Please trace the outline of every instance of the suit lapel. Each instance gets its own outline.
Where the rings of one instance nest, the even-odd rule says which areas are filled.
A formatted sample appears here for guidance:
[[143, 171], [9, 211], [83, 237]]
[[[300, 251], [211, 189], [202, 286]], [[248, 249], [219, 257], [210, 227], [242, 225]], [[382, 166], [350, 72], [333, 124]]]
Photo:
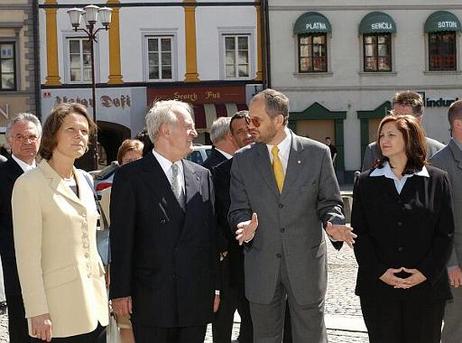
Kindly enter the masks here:
[[[43, 160], [38, 166], [44, 175], [49, 181], [50, 187], [57, 193], [58, 193], [75, 204], [85, 208], [85, 206], [83, 203], [71, 189], [65, 184], [63, 180], [49, 164], [46, 160]], [[80, 187], [78, 182], [79, 190], [85, 187]], [[75, 174], [75, 167], [74, 172]]]
[[197, 174], [195, 170], [193, 170], [189, 164], [183, 162], [183, 167], [185, 183], [185, 207], [187, 210], [187, 207], [190, 202], [194, 196], [198, 193], [200, 193], [200, 176], [198, 175]]
[[13, 182], [14, 183], [18, 177], [22, 175], [24, 171], [23, 170], [15, 160], [11, 157], [4, 163], [7, 164], [8, 174], [8, 176]]
[[260, 173], [263, 179], [267, 184], [268, 186], [279, 199], [279, 195], [280, 197], [279, 191], [277, 187], [272, 168], [271, 162], [266, 144], [261, 143], [257, 143], [256, 146], [257, 155], [256, 162], [256, 167]]
[[286, 172], [282, 194], [283, 197], [288, 193], [290, 188], [295, 182], [300, 175], [302, 175], [302, 171], [305, 167], [304, 162], [301, 157], [301, 152], [303, 151], [303, 147], [297, 137], [291, 131], [291, 146]]
[[458, 168], [462, 169], [462, 152], [453, 140], [451, 140], [449, 144], [449, 147], [452, 153], [454, 158], [457, 162], [458, 164]]

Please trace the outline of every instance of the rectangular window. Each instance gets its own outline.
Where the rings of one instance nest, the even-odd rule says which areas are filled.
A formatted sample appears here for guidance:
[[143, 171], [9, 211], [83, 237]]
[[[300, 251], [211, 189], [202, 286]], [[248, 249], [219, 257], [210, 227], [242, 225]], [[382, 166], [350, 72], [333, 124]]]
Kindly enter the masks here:
[[434, 33], [429, 33], [429, 71], [453, 71], [457, 69], [456, 40], [456, 32], [438, 32]]
[[69, 82], [91, 82], [91, 47], [90, 43], [87, 38], [69, 38], [68, 41], [69, 69]]
[[391, 37], [391, 33], [382, 33], [378, 34], [363, 34], [364, 60], [364, 72], [387, 72], [392, 71]]
[[299, 57], [299, 73], [312, 72], [327, 72], [327, 38], [326, 34], [320, 33], [315, 33], [317, 34], [298, 35]]
[[148, 80], [173, 80], [173, 65], [172, 61], [173, 41], [173, 37], [169, 36], [147, 36], [148, 72]]
[[0, 90], [16, 90], [16, 67], [15, 44], [11, 42], [12, 43], [0, 43], [0, 78], [1, 76]]
[[248, 78], [250, 75], [250, 67], [249, 44], [249, 35], [224, 35], [225, 57], [225, 76], [227, 79], [238, 78]]

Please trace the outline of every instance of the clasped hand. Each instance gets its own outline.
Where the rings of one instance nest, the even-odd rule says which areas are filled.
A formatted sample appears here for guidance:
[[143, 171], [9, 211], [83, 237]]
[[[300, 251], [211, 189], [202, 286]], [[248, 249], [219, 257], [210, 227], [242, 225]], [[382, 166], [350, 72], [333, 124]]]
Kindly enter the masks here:
[[[409, 269], [402, 267], [397, 269], [389, 268], [379, 279], [385, 283], [395, 288], [407, 289], [415, 286], [423, 282], [428, 279], [417, 269]], [[401, 272], [405, 272], [411, 275], [406, 278], [401, 278], [395, 275]]]

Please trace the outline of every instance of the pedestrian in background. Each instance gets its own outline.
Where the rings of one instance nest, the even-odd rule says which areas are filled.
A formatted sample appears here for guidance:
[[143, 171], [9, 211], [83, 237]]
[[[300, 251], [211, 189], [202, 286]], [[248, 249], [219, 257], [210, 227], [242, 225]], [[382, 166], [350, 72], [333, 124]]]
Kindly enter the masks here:
[[[396, 93], [392, 100], [392, 114], [397, 115], [411, 115], [415, 117], [420, 125], [422, 125], [424, 110], [424, 100], [420, 94], [412, 91], [404, 91]], [[362, 171], [364, 171], [376, 166], [376, 164], [380, 159], [379, 149], [376, 141], [374, 141], [367, 146], [364, 155]], [[445, 146], [441, 143], [429, 137], [425, 137], [426, 148], [427, 154], [426, 158], [428, 159]]]
[[136, 343], [203, 343], [206, 331], [206, 325], [212, 321], [214, 312], [218, 311], [219, 297], [218, 252], [216, 248], [216, 227], [213, 204], [214, 198], [210, 171], [184, 158], [192, 151], [193, 140], [198, 136], [194, 126], [192, 109], [189, 104], [174, 100], [156, 102], [146, 116], [146, 125], [154, 148], [141, 159], [119, 168], [114, 178], [110, 204], [111, 226], [110, 233], [111, 255], [111, 272], [110, 295], [114, 312], [119, 316], [131, 314]]
[[378, 142], [380, 161], [377, 167], [362, 173], [355, 184], [351, 223], [357, 236], [354, 250], [358, 265], [356, 293], [360, 298], [361, 307], [371, 343], [388, 343], [392, 342], [411, 343], [440, 343], [442, 319], [446, 300], [451, 297], [446, 266], [450, 254], [454, 228], [450, 189], [447, 173], [437, 168], [428, 165], [426, 159], [427, 153], [424, 133], [419, 123], [412, 115], [392, 115], [381, 120], [378, 131]]
[[[3, 277], [5, 289], [5, 294], [8, 307], [8, 322], [9, 340], [13, 343], [29, 343], [30, 339], [28, 334], [28, 330], [17, 267], [15, 250], [13, 236], [13, 227], [11, 203], [13, 188], [16, 179], [24, 173], [35, 168], [36, 164], [35, 159], [39, 148], [42, 130], [40, 122], [36, 116], [30, 113], [20, 113], [13, 117], [7, 125], [6, 134], [6, 138], [11, 150], [11, 155], [7, 161], [0, 164], [0, 251], [3, 268]], [[27, 211], [22, 215], [27, 216]]]
[[12, 200], [14, 239], [18, 269], [25, 309], [25, 314], [29, 322], [29, 335], [33, 337], [32, 342], [96, 343], [105, 341], [104, 327], [109, 323], [108, 304], [104, 275], [104, 268], [97, 251], [96, 240], [96, 227], [98, 216], [90, 175], [74, 167], [74, 162], [88, 150], [89, 139], [96, 129], [84, 106], [76, 103], [63, 103], [54, 108], [44, 124], [42, 141], [39, 152], [42, 159], [37, 168], [21, 176], [14, 185]]
[[[253, 343], [253, 331], [249, 305], [249, 301], [245, 298], [244, 283], [244, 262], [243, 247], [239, 245], [229, 225], [227, 218], [230, 205], [230, 197], [229, 193], [230, 185], [230, 172], [232, 164], [232, 158], [231, 158], [214, 167], [212, 171], [215, 190], [215, 206], [216, 210], [217, 224], [222, 234], [226, 241], [226, 248], [222, 253], [220, 266], [222, 275], [222, 288], [220, 306], [213, 323], [213, 339], [214, 343], [229, 343], [231, 339], [234, 320], [234, 315], [237, 309], [241, 319], [239, 334], [237, 341], [240, 343]], [[229, 125], [229, 131], [238, 148], [242, 148], [247, 145], [253, 143], [253, 138], [250, 134], [247, 123], [248, 111], [239, 111], [230, 118]]]
[[433, 156], [430, 161], [434, 166], [445, 170], [448, 174], [451, 186], [452, 196], [452, 201], [454, 212], [454, 237], [452, 253], [447, 265], [452, 296], [453, 300], [448, 300], [446, 304], [442, 334], [442, 343], [457, 343], [462, 342], [462, 210], [462, 105], [462, 101], [458, 100], [451, 105], [448, 112], [448, 117], [450, 128], [452, 138], [447, 146]]
[[230, 193], [231, 203], [228, 218], [231, 229], [236, 232], [236, 239], [244, 246], [245, 292], [250, 303], [255, 343], [280, 343], [282, 338], [285, 302], [287, 297], [291, 314], [293, 343], [321, 343], [328, 342], [324, 320], [324, 297], [327, 285], [326, 246], [323, 227], [336, 244], [337, 248], [341, 247], [343, 240], [352, 245], [354, 237], [349, 227], [344, 226], [343, 206], [328, 147], [324, 144], [293, 134], [287, 127], [289, 116], [289, 99], [282, 93], [271, 89], [267, 89], [254, 96], [250, 102], [248, 122], [250, 132], [257, 143], [240, 150], [234, 155], [231, 171]]
[[[144, 145], [142, 142], [136, 139], [127, 139], [123, 141], [118, 150], [117, 157], [119, 167], [142, 158]], [[135, 341], [132, 326], [129, 315], [125, 316], [116, 316], [117, 326], [120, 330], [120, 335], [121, 343], [134, 343]], [[110, 199], [112, 186], [101, 191], [101, 208], [107, 220], [107, 224], [110, 225]], [[108, 279], [110, 284], [110, 268], [108, 271]]]

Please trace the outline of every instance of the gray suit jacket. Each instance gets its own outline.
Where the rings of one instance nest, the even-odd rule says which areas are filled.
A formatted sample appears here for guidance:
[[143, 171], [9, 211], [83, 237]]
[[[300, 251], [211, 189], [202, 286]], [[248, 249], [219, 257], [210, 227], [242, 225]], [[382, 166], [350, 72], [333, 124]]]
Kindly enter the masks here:
[[[371, 142], [366, 148], [363, 161], [362, 170], [363, 171], [367, 170], [373, 167], [377, 159], [379, 159], [379, 153], [378, 149], [377, 142]], [[445, 145], [436, 140], [426, 137], [425, 136], [427, 145], [427, 159], [430, 159], [434, 154], [443, 149]]]
[[430, 162], [435, 166], [446, 171], [448, 174], [451, 186], [452, 196], [452, 203], [454, 211], [454, 222], [455, 226], [454, 233], [454, 248], [451, 256], [448, 262], [448, 266], [462, 266], [462, 184], [462, 152], [452, 139], [449, 144], [431, 158]]
[[231, 228], [236, 230], [236, 224], [250, 219], [253, 211], [258, 214], [259, 225], [254, 238], [245, 247], [245, 280], [246, 296], [252, 303], [269, 304], [275, 292], [281, 261], [285, 261], [285, 265], [292, 290], [299, 305], [306, 305], [319, 301], [324, 297], [327, 283], [326, 248], [322, 226], [328, 221], [337, 224], [344, 224], [343, 206], [337, 181], [334, 172], [328, 147], [315, 141], [292, 134], [291, 149], [282, 193], [279, 194], [273, 174], [269, 155], [266, 145], [261, 143], [254, 144], [239, 151], [233, 159], [230, 189], [231, 204], [228, 218]]

